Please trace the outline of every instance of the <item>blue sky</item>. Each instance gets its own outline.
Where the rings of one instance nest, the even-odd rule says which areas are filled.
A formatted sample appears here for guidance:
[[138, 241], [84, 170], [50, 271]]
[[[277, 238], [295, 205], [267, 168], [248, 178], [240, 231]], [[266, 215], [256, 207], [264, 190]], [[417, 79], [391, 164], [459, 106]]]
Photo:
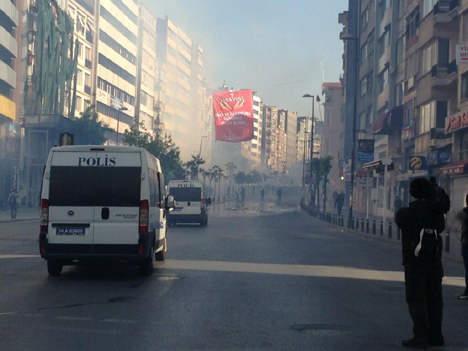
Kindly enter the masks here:
[[300, 115], [310, 115], [311, 105], [310, 100], [301, 98], [304, 93], [321, 94], [322, 81], [337, 81], [342, 71], [342, 59], [343, 45], [338, 36], [343, 27], [338, 22], [338, 14], [347, 9], [347, 0], [144, 0], [146, 4], [156, 16], [162, 18], [166, 15], [196, 43], [200, 44], [204, 50], [205, 75], [211, 87], [218, 88], [225, 81], [228, 86], [237, 89], [253, 89], [267, 104], [299, 112]]

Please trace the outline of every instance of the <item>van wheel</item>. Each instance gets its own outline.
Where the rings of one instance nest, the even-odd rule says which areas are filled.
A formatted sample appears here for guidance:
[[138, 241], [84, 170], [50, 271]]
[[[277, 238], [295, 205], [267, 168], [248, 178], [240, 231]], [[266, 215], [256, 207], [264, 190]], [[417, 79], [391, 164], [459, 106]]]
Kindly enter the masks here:
[[155, 254], [155, 257], [156, 261], [164, 261], [166, 260], [167, 250], [167, 239], [165, 239], [164, 245], [163, 249]]
[[63, 264], [58, 261], [50, 260], [48, 260], [47, 263], [47, 267], [49, 275], [54, 276], [59, 276], [61, 273], [63, 268]]
[[154, 259], [154, 247], [152, 247], [150, 253], [139, 265], [140, 274], [145, 277], [149, 276], [153, 273], [154, 265], [153, 267]]

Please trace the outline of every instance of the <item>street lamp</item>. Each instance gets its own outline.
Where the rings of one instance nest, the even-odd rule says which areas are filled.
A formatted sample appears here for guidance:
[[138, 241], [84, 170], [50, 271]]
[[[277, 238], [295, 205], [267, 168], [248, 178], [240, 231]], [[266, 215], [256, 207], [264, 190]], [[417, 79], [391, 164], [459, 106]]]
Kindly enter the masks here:
[[[303, 98], [311, 98], [312, 100], [312, 109], [311, 128], [311, 134], [310, 141], [311, 139], [310, 156], [310, 177], [312, 177], [313, 169], [313, 163], [312, 163], [314, 151], [314, 109], [315, 95], [305, 94], [304, 93]], [[313, 206], [315, 206], [315, 198], [314, 196], [314, 201]]]
[[[359, 36], [354, 36], [348, 33], [340, 35], [340, 39], [344, 41], [355, 41], [355, 73], [354, 71], [355, 85], [353, 103], [352, 135], [351, 163], [350, 194], [349, 204], [348, 221], [348, 228], [353, 229], [354, 225], [353, 215], [354, 175], [355, 171], [356, 135], [358, 131], [356, 128], [357, 113], [358, 83], [359, 74], [358, 53]], [[358, 32], [357, 28], [355, 32]]]
[[118, 111], [117, 128], [117, 137], [116, 144], [119, 145], [119, 129], [120, 119], [120, 115], [121, 111], [127, 111], [128, 109], [127, 107], [123, 106], [118, 109], [119, 113]]

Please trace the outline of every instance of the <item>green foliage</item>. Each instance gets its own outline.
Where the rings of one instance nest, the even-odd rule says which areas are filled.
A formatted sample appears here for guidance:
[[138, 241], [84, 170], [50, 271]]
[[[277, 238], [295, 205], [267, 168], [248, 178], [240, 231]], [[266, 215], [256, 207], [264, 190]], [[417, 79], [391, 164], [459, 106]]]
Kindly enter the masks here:
[[199, 167], [201, 165], [205, 164], [205, 160], [198, 155], [192, 155], [192, 160], [191, 160], [184, 164], [190, 170], [192, 179], [198, 179]]
[[107, 128], [103, 123], [98, 120], [98, 115], [93, 106], [89, 106], [84, 112], [80, 118], [73, 119], [74, 123], [73, 124], [74, 144], [79, 145], [102, 145], [106, 140], [105, 136], [105, 132]]
[[244, 184], [246, 181], [246, 176], [244, 172], [240, 171], [234, 177], [234, 181], [238, 184]]
[[166, 134], [162, 135], [157, 138], [152, 138], [145, 130], [141, 131], [142, 124], [132, 126], [131, 130], [124, 133], [124, 143], [131, 146], [140, 147], [145, 149], [150, 153], [159, 159], [164, 173], [166, 182], [176, 179], [185, 179], [185, 172], [182, 161], [180, 159], [180, 151], [173, 141], [171, 136]]

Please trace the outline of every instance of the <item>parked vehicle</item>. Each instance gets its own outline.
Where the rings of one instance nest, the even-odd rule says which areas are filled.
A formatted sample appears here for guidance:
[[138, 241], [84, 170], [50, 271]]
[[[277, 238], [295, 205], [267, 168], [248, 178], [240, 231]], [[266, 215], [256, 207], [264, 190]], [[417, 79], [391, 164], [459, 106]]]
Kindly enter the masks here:
[[175, 209], [170, 213], [169, 220], [169, 225], [174, 225], [178, 223], [198, 223], [202, 226], [206, 226], [208, 223], [207, 205], [211, 204], [211, 199], [204, 200], [203, 182], [196, 180], [174, 180], [169, 182], [168, 186], [170, 195], [173, 196], [175, 203]]
[[49, 275], [59, 276], [64, 265], [74, 265], [96, 261], [125, 262], [138, 265], [142, 275], [146, 276], [152, 273], [154, 259], [161, 261], [165, 260], [167, 249], [167, 214], [174, 206], [173, 198], [165, 195], [164, 177], [159, 160], [141, 148], [110, 146], [67, 146], [51, 148], [44, 172], [41, 196], [40, 233], [39, 240], [41, 257], [46, 258]]

